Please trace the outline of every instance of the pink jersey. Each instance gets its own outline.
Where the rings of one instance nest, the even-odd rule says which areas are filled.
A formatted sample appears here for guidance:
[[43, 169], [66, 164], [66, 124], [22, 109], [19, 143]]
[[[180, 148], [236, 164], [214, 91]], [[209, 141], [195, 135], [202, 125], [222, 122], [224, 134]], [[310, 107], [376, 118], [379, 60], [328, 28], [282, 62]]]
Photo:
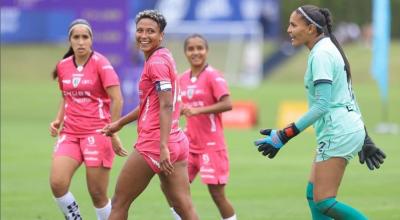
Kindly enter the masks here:
[[65, 101], [64, 111], [64, 120], [62, 132], [75, 135], [84, 135], [96, 133], [98, 129], [102, 128], [111, 121], [110, 112], [110, 100], [105, 88], [119, 84], [119, 78], [107, 59], [97, 52], [93, 52], [85, 65], [78, 68], [72, 56], [62, 60], [57, 64], [57, 69], [60, 88]]
[[[199, 107], [212, 105], [219, 101], [222, 96], [229, 95], [227, 83], [218, 71], [209, 66], [207, 66], [200, 74], [197, 79], [192, 79], [190, 69], [184, 72], [180, 79], [181, 94], [182, 102], [185, 106], [192, 107]], [[222, 113], [216, 114], [203, 114], [187, 117], [187, 122], [185, 132], [188, 137], [190, 145], [190, 152], [201, 153], [209, 149], [216, 150], [226, 149], [224, 138], [222, 122]]]
[[[158, 48], [145, 62], [144, 67], [139, 84], [139, 94], [140, 100], [138, 126], [137, 128], [138, 134], [138, 144], [147, 140], [156, 140], [160, 141], [160, 122], [159, 118], [160, 110], [160, 105], [158, 95], [158, 91], [171, 91], [173, 96], [173, 105], [172, 122], [169, 140], [169, 142], [178, 142], [185, 138], [184, 134], [179, 127], [179, 119], [180, 113], [178, 97], [179, 86], [177, 80], [177, 74], [175, 62], [169, 50], [165, 48]], [[159, 145], [154, 147], [159, 149]]]

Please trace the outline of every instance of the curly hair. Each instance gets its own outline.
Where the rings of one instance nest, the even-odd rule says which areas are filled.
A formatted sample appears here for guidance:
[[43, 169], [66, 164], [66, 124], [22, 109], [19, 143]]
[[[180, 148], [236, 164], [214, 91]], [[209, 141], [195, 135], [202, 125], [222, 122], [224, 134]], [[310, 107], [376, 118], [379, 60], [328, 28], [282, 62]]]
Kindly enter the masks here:
[[160, 28], [160, 31], [163, 32], [167, 24], [165, 17], [158, 11], [156, 10], [145, 10], [138, 13], [135, 20], [136, 24], [142, 19], [144, 18], [148, 18], [151, 19], [157, 23]]

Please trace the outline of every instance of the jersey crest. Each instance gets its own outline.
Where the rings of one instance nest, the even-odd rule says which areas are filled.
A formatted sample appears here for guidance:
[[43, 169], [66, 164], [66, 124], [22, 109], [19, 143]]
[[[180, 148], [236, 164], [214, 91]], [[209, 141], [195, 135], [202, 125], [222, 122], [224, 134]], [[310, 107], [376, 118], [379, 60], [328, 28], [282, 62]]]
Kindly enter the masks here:
[[74, 88], [77, 88], [81, 81], [81, 79], [83, 75], [84, 74], [73, 74], [72, 79], [72, 84]]
[[195, 88], [188, 88], [187, 91], [187, 95], [188, 99], [192, 99], [195, 92]]

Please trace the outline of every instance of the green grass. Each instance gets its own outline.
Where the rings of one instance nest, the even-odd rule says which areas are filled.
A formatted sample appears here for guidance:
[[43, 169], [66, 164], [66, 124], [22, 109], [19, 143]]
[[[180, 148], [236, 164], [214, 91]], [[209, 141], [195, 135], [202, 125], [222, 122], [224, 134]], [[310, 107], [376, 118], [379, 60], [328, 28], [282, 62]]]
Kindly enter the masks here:
[[[55, 204], [48, 183], [48, 177], [54, 141], [48, 134], [48, 123], [54, 118], [58, 105], [59, 93], [56, 83], [50, 80], [50, 74], [56, 62], [64, 51], [64, 46], [35, 45], [1, 46], [1, 219], [18, 220], [48, 220], [61, 219], [62, 215]], [[235, 208], [239, 218], [244, 220], [271, 219], [277, 220], [310, 219], [307, 203], [305, 197], [305, 190], [315, 146], [315, 138], [311, 133], [305, 132], [290, 142], [274, 160], [268, 160], [260, 156], [252, 145], [252, 141], [258, 137], [257, 128], [247, 130], [226, 129], [226, 138], [229, 146], [231, 165], [231, 177], [227, 189], [227, 193]], [[367, 124], [374, 139], [388, 154], [388, 159], [380, 170], [372, 172], [354, 160], [350, 163], [340, 189], [338, 198], [362, 211], [371, 219], [379, 219], [391, 220], [400, 219], [400, 171], [400, 160], [399, 135], [377, 134], [373, 129], [381, 120], [382, 109], [377, 86], [369, 75], [370, 50], [358, 45], [349, 45], [345, 49], [352, 64], [354, 87]], [[304, 50], [281, 67], [258, 88], [232, 88], [232, 95], [235, 100], [252, 100], [257, 103], [259, 110], [259, 126], [275, 126], [278, 105], [281, 100], [305, 100], [305, 93], [302, 85], [302, 81], [307, 51]], [[172, 219], [167, 205], [160, 191], [158, 178], [154, 178], [151, 184], [135, 203], [130, 211], [131, 219]], [[389, 97], [389, 121], [400, 125], [400, 78], [399, 74], [400, 64], [395, 62], [393, 57], [400, 57], [400, 43], [396, 42], [392, 44], [390, 66], [391, 77]], [[217, 210], [208, 194], [206, 187], [196, 180], [192, 187], [193, 199], [201, 219], [220, 219]], [[87, 191], [84, 171], [82, 167], [74, 177], [71, 189], [78, 201], [85, 219], [96, 219]], [[121, 132], [121, 137], [126, 147], [130, 149], [135, 139], [135, 126], [130, 126]], [[111, 177], [109, 192], [112, 196], [116, 178], [125, 159], [117, 158]]]

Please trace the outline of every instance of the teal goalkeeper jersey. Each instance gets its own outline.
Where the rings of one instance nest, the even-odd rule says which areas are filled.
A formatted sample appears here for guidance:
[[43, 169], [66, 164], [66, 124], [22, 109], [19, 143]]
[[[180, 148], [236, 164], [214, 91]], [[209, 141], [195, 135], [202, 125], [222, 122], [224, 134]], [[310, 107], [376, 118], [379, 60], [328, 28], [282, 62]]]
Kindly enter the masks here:
[[351, 87], [351, 83], [348, 83], [345, 68], [345, 64], [339, 51], [330, 39], [331, 38], [324, 38], [317, 42], [314, 46], [309, 54], [307, 68], [304, 78], [304, 82], [308, 95], [308, 102], [309, 108], [314, 104], [316, 99], [315, 94], [315, 85], [319, 83], [332, 83], [331, 97], [328, 108], [328, 112], [321, 117], [313, 124], [318, 141], [323, 137], [330, 136], [338, 136], [355, 132], [364, 129], [364, 125], [361, 118], [361, 114], [359, 110]]

